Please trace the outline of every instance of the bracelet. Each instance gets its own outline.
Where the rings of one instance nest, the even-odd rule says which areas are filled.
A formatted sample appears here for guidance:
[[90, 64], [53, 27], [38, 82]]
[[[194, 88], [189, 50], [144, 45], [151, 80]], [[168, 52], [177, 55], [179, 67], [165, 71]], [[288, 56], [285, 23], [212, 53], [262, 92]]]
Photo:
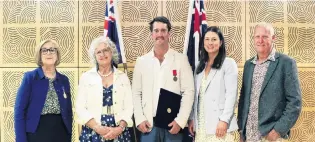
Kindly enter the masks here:
[[120, 125], [117, 127], [119, 127], [123, 130], [121, 131], [125, 131], [125, 127]]
[[102, 127], [101, 126], [97, 124], [91, 128], [96, 132], [98, 128]]
[[122, 128], [123, 131], [125, 131], [125, 127], [126, 129], [127, 123], [125, 120], [121, 120], [120, 123], [123, 122], [126, 124], [126, 125], [126, 126], [122, 126], [123, 125], [119, 124], [119, 127]]

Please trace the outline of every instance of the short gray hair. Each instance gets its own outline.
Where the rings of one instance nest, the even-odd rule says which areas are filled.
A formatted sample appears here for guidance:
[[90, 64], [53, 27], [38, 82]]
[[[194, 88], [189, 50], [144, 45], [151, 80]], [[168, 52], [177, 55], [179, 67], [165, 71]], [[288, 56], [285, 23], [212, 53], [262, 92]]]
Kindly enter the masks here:
[[271, 36], [275, 35], [275, 31], [273, 27], [270, 23], [262, 22], [260, 23], [255, 26], [255, 31], [257, 27], [263, 27], [267, 30], [269, 31]]
[[89, 55], [90, 61], [93, 66], [97, 66], [97, 62], [96, 58], [95, 53], [96, 48], [102, 43], [106, 44], [109, 49], [110, 47], [110, 50], [112, 54], [112, 61], [116, 64], [120, 63], [119, 62], [119, 58], [118, 51], [117, 51], [115, 43], [111, 41], [108, 37], [101, 36], [96, 38], [91, 42], [91, 43], [90, 47], [88, 53], [89, 51]]

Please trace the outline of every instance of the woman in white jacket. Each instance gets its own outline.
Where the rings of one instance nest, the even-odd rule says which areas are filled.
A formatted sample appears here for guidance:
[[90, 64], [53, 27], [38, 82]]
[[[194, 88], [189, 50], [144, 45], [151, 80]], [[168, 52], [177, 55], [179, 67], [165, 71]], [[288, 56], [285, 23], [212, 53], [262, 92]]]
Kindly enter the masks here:
[[234, 137], [231, 132], [237, 130], [238, 128], [234, 112], [237, 96], [237, 79], [238, 71], [236, 62], [231, 58], [226, 57], [226, 52], [223, 34], [218, 27], [213, 26], [208, 28], [202, 38], [200, 46], [201, 51], [200, 62], [196, 70], [195, 81], [195, 89], [196, 91], [193, 111], [191, 115], [191, 120], [189, 124], [189, 130], [192, 136], [196, 131], [195, 142], [229, 142], [234, 141]]
[[89, 51], [90, 58], [95, 67], [86, 72], [81, 76], [79, 84], [78, 93], [75, 104], [77, 117], [77, 122], [82, 125], [82, 130], [79, 138], [81, 142], [98, 142], [127, 141], [131, 141], [131, 136], [127, 127], [132, 127], [133, 123], [132, 119], [133, 109], [132, 95], [130, 82], [126, 74], [115, 68], [116, 64], [118, 61], [118, 54], [114, 43], [108, 37], [98, 37], [92, 41]]

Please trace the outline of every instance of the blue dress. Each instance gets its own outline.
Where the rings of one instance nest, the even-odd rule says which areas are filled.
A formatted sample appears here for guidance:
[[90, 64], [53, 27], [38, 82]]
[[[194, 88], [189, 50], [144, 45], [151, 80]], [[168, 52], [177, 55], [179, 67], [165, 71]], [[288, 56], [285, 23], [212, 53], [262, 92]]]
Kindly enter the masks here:
[[[90, 128], [87, 126], [83, 125], [81, 134], [79, 138], [80, 142], [131, 142], [131, 137], [129, 129], [126, 127], [125, 131], [116, 139], [114, 140], [106, 140], [101, 136], [95, 132]], [[105, 106], [109, 107], [113, 105], [112, 97], [112, 93], [113, 85], [112, 85], [107, 88], [103, 87], [103, 106]], [[115, 120], [113, 115], [102, 114], [101, 119], [101, 125], [104, 126], [116, 127], [116, 125]]]

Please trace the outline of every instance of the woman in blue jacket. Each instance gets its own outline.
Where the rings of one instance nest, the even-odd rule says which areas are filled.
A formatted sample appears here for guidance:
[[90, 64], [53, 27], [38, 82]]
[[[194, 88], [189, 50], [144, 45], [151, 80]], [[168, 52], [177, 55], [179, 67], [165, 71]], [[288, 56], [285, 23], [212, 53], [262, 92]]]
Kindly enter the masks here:
[[72, 133], [72, 121], [73, 119], [71, 98], [69, 81], [68, 77], [60, 73], [56, 70], [56, 66], [60, 63], [60, 59], [61, 55], [59, 47], [56, 41], [52, 40], [46, 40], [41, 42], [39, 46], [35, 50], [35, 60], [38, 66], [35, 70], [31, 71], [25, 73], [22, 81], [17, 93], [15, 106], [14, 109], [14, 124], [15, 128], [16, 142], [70, 142]]

